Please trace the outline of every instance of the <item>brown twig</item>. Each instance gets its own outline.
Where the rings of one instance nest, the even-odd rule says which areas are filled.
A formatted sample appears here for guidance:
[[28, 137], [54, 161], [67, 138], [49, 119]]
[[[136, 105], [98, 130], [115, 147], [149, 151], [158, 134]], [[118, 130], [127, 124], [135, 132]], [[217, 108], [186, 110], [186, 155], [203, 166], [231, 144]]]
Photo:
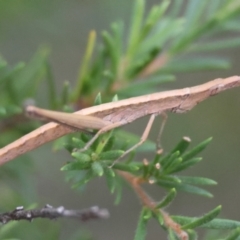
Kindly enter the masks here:
[[184, 231], [181, 229], [181, 225], [180, 225], [174, 221], [168, 213], [162, 209], [156, 208], [157, 204], [156, 203], [143, 189], [140, 185], [140, 184], [144, 182], [148, 182], [148, 180], [146, 179], [140, 178], [133, 175], [127, 172], [119, 171], [118, 169], [118, 174], [124, 178], [132, 187], [136, 193], [143, 205], [149, 208], [154, 212], [157, 213], [159, 212], [162, 216], [164, 220], [164, 223], [166, 227], [172, 229], [178, 237], [182, 240], [188, 240], [188, 234]]
[[[0, 149], [0, 165], [4, 164], [18, 156], [36, 148], [48, 142], [75, 131], [77, 127], [78, 130], [91, 129], [95, 129], [99, 130], [95, 135], [85, 146], [81, 151], [88, 149], [100, 135], [115, 128], [125, 125], [145, 116], [150, 115], [149, 121], [145, 129], [140, 141], [126, 151], [118, 160], [143, 143], [147, 138], [155, 117], [164, 112], [168, 112], [183, 113], [190, 110], [199, 103], [212, 96], [229, 89], [240, 86], [240, 76], [233, 76], [223, 79], [216, 79], [200, 85], [192, 87], [156, 93], [135, 97], [114, 102], [111, 102], [83, 109], [73, 114], [61, 113], [32, 107], [28, 107], [32, 112], [47, 119], [61, 124], [50, 123], [45, 125]], [[67, 128], [66, 125], [74, 128], [74, 130]], [[42, 114], [38, 114], [40, 110]]]
[[80, 210], [68, 210], [61, 206], [57, 208], [53, 208], [53, 207], [47, 204], [44, 208], [40, 209], [26, 210], [21, 206], [10, 212], [5, 212], [7, 213], [0, 214], [0, 221], [2, 224], [6, 224], [10, 221], [14, 221], [24, 220], [31, 221], [36, 218], [43, 218], [54, 219], [62, 217], [73, 218], [75, 218], [82, 221], [87, 221], [95, 219], [105, 219], [109, 217], [109, 215], [108, 210], [104, 209], [100, 209], [99, 207], [95, 206], [88, 209]]

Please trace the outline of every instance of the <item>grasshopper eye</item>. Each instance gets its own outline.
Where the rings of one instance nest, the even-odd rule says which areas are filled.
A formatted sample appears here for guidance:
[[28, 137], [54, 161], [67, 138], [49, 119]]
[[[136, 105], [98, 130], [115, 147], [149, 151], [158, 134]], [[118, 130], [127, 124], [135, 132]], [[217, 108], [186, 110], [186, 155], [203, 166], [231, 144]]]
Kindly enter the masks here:
[[39, 115], [41, 114], [38, 114], [38, 108], [34, 106], [28, 105], [30, 106], [26, 106], [25, 111], [26, 116], [28, 117], [37, 119], [41, 120], [45, 120], [44, 118]]
[[30, 117], [35, 115], [34, 107], [32, 106], [27, 106], [25, 109], [25, 113], [27, 116], [31, 116]]

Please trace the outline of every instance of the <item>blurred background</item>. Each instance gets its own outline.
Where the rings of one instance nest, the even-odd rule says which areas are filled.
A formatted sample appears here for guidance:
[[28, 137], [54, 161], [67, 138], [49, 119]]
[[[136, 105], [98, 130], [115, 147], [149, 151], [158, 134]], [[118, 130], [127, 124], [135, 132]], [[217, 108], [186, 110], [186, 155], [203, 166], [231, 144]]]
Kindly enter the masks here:
[[[20, 61], [28, 61], [41, 46], [47, 46], [50, 50], [50, 61], [55, 79], [60, 89], [65, 80], [72, 82], [77, 78], [79, 66], [86, 47], [89, 31], [96, 30], [99, 34], [102, 30], [109, 29], [110, 23], [123, 18], [127, 27], [129, 23], [133, 2], [124, 0], [120, 1], [114, 0], [84, 0], [54, 1], [0, 0], [0, 53], [12, 66]], [[190, 136], [194, 145], [211, 136], [213, 140], [205, 152], [201, 156], [205, 159], [201, 163], [184, 173], [187, 174], [212, 178], [217, 181], [218, 185], [207, 189], [214, 194], [213, 200], [180, 192], [173, 204], [167, 210], [173, 215], [199, 216], [220, 204], [224, 207], [220, 216], [240, 221], [239, 205], [240, 199], [240, 191], [238, 187], [240, 179], [240, 98], [239, 89], [234, 89], [223, 93], [202, 103], [186, 114], [169, 114], [169, 115], [162, 139], [163, 148], [168, 151], [184, 136]], [[138, 200], [130, 188], [124, 189], [122, 201], [119, 206], [114, 206], [114, 196], [110, 195], [104, 179], [99, 178], [90, 183], [84, 191], [71, 190], [71, 185], [65, 182], [64, 174], [58, 170], [70, 155], [63, 151], [52, 154], [51, 143], [30, 153], [34, 162], [34, 168], [30, 168], [28, 180], [35, 184], [34, 190], [28, 188], [28, 184], [22, 185], [18, 182], [11, 183], [17, 193], [29, 194], [28, 201], [42, 206], [48, 203], [54, 206], [62, 205], [70, 209], [78, 209], [85, 208], [95, 205], [109, 209], [111, 215], [110, 219], [83, 224], [76, 221], [63, 219], [55, 221], [41, 220], [36, 220], [32, 223], [20, 223], [16, 237], [23, 236], [28, 239], [44, 239], [44, 233], [57, 228], [60, 234], [55, 236], [55, 239], [67, 239], [71, 236], [86, 235], [93, 236], [86, 239], [113, 239], [117, 240], [133, 238], [141, 206]], [[180, 88], [200, 84], [219, 77], [226, 77], [239, 74], [240, 48], [221, 51], [215, 54], [220, 57], [224, 56], [230, 59], [233, 67], [225, 71], [209, 71], [175, 75], [177, 81], [159, 86], [159, 90]], [[162, 239], [165, 234], [154, 221], [150, 221], [147, 240]], [[141, 134], [148, 119], [142, 119], [124, 128], [135, 133]], [[165, 191], [153, 186], [147, 190], [156, 200], [160, 199]], [[38, 106], [45, 107], [44, 87], [40, 96], [36, 101]], [[150, 0], [146, 2], [149, 8], [159, 1]], [[153, 141], [156, 137], [154, 128], [150, 137]], [[35, 224], [39, 224], [34, 233], [30, 230]], [[159, 128], [159, 122], [156, 120], [155, 127]], [[6, 208], [5, 211], [12, 210]]]

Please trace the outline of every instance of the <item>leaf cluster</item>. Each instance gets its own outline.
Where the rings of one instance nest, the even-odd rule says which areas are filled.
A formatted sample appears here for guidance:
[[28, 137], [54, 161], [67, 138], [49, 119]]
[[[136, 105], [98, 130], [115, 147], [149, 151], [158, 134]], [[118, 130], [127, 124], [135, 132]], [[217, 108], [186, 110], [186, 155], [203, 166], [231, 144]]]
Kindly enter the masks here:
[[[190, 144], [189, 138], [184, 138], [174, 147], [172, 151], [166, 154], [156, 154], [153, 160], [150, 161], [146, 160], [141, 162], [134, 160], [134, 155], [130, 156], [126, 163], [117, 163], [113, 165], [114, 160], [120, 156], [125, 151], [121, 150], [112, 150], [114, 145], [119, 146], [118, 135], [111, 132], [101, 137], [96, 144], [84, 153], [75, 150], [83, 147], [89, 139], [85, 135], [81, 134], [80, 138], [71, 138], [65, 146], [72, 154], [73, 160], [62, 167], [62, 170], [68, 172], [68, 180], [73, 181], [73, 188], [81, 188], [91, 180], [97, 177], [104, 177], [111, 193], [116, 193], [116, 204], [121, 200], [122, 186], [121, 179], [119, 178], [118, 171], [124, 171], [130, 173], [137, 178], [139, 178], [146, 183], [159, 185], [167, 190], [166, 194], [163, 199], [156, 203], [154, 209], [144, 207], [140, 216], [138, 225], [135, 236], [136, 240], [145, 238], [147, 231], [147, 222], [152, 218], [156, 219], [161, 227], [166, 230], [165, 222], [161, 211], [155, 211], [168, 207], [176, 198], [177, 193], [181, 191], [206, 197], [213, 197], [210, 192], [202, 188], [202, 186], [209, 186], [217, 184], [214, 180], [202, 177], [177, 175], [176, 174], [200, 162], [202, 159], [196, 156], [203, 151], [211, 141], [210, 138], [202, 142], [188, 151], [187, 150]], [[181, 229], [186, 231], [190, 239], [196, 239], [197, 235], [196, 228], [201, 227], [203, 228], [233, 230], [228, 237], [223, 239], [232, 239], [231, 236], [239, 236], [239, 222], [226, 219], [216, 219], [221, 210], [221, 206], [219, 206], [200, 217], [172, 216], [172, 219], [181, 225]], [[168, 228], [169, 239], [179, 239], [175, 232]], [[129, 147], [122, 145], [122, 149]]]

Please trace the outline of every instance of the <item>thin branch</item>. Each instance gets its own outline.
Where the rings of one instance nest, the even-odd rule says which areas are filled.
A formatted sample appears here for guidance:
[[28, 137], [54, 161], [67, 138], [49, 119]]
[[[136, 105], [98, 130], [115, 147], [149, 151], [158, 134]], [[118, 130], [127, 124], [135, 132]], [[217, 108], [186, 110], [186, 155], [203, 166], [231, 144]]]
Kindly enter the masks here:
[[95, 206], [92, 207], [88, 209], [80, 210], [68, 210], [61, 206], [57, 208], [53, 208], [53, 207], [47, 204], [44, 208], [40, 209], [26, 210], [25, 211], [23, 206], [18, 207], [14, 210], [13, 211], [0, 214], [0, 223], [5, 224], [9, 222], [10, 221], [14, 221], [24, 220], [31, 221], [36, 218], [43, 218], [54, 219], [62, 217], [71, 218], [75, 218], [82, 221], [87, 221], [95, 219], [105, 219], [109, 217], [109, 213], [107, 209], [100, 209], [99, 207]]
[[163, 218], [165, 226], [168, 228], [172, 229], [181, 240], [186, 240], [188, 239], [188, 235], [185, 231], [181, 229], [181, 225], [180, 225], [174, 221], [171, 217], [165, 210], [156, 208], [157, 204], [154, 201], [144, 190], [140, 185], [140, 184], [145, 182], [145, 183], [149, 182], [149, 180], [137, 177], [127, 172], [119, 171], [118, 169], [118, 174], [124, 178], [132, 187], [141, 201], [143, 205], [149, 208], [153, 211], [156, 212], [160, 212]]
[[[234, 76], [223, 79], [219, 78], [200, 85], [188, 88], [167, 91], [145, 96], [145, 95], [113, 102], [103, 104], [92, 107], [86, 108], [69, 115], [71, 119], [78, 114], [78, 119], [81, 118], [81, 123], [77, 123], [72, 124], [72, 120], [68, 125], [74, 126], [80, 129], [99, 128], [99, 131], [85, 147], [86, 150], [97, 138], [102, 133], [123, 125], [128, 124], [146, 115], [158, 114], [163, 111], [182, 113], [191, 109], [197, 104], [211, 96], [234, 87], [240, 87], [240, 76]], [[29, 133], [17, 140], [0, 149], [0, 166], [10, 161], [16, 157], [34, 149], [48, 142], [70, 133], [75, 132], [73, 129], [66, 128], [66, 117], [65, 120], [61, 120], [61, 124], [57, 124], [51, 122]], [[98, 118], [91, 121], [86, 120], [87, 117], [93, 118], [94, 116]], [[51, 120], [58, 122], [58, 117], [51, 117]], [[151, 111], [147, 110], [151, 105]]]

